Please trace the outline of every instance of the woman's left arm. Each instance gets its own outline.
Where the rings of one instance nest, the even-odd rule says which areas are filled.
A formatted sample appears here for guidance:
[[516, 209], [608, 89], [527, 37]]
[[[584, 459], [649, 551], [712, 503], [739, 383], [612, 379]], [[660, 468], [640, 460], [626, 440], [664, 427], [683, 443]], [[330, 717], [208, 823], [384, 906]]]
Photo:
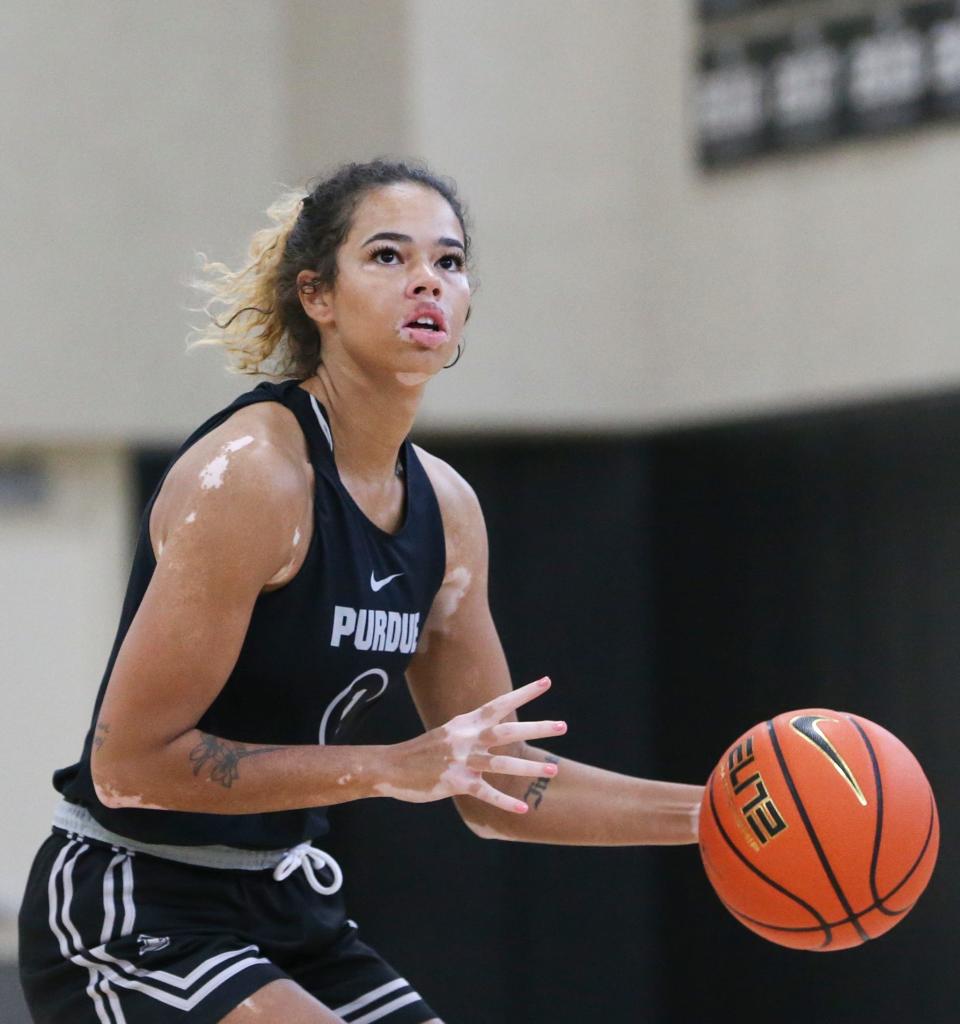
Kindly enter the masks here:
[[[496, 748], [497, 753], [557, 764], [558, 774], [533, 780], [513, 776], [485, 774], [486, 780], [498, 789], [524, 800], [531, 810], [525, 815], [510, 814], [469, 796], [455, 797], [457, 808], [468, 827], [481, 837], [569, 845], [604, 845], [678, 844], [695, 842], [703, 786], [634, 778], [557, 756], [525, 743]], [[443, 462], [421, 451], [420, 455], [440, 501], [447, 549], [446, 573], [421, 635], [418, 649], [407, 670], [408, 685], [425, 728], [432, 729], [512, 689], [507, 662], [490, 612], [487, 593], [488, 555], [486, 529], [477, 497], [465, 480]]]

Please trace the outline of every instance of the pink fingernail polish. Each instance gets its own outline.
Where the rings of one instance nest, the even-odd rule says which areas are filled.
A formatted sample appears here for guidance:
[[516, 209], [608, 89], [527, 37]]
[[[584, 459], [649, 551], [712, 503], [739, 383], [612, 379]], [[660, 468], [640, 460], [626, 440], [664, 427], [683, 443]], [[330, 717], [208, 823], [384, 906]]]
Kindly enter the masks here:
[[554, 727], [559, 731], [565, 731], [567, 726], [565, 722], [560, 721], [554, 723]]
[[526, 813], [528, 810], [528, 806], [524, 803], [519, 803], [515, 806], [518, 813]]
[[551, 680], [547, 677], [543, 677], [538, 681], [540, 686], [543, 688], [546, 688], [550, 686]]

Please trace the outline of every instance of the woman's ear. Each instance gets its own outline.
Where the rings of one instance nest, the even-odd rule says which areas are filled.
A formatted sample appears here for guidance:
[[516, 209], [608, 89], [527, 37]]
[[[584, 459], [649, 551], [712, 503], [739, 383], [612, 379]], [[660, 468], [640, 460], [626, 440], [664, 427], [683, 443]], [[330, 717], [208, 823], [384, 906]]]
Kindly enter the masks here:
[[329, 325], [332, 321], [332, 310], [329, 303], [329, 292], [321, 286], [315, 272], [307, 270], [301, 270], [297, 276], [296, 283], [302, 306], [308, 317], [320, 325]]

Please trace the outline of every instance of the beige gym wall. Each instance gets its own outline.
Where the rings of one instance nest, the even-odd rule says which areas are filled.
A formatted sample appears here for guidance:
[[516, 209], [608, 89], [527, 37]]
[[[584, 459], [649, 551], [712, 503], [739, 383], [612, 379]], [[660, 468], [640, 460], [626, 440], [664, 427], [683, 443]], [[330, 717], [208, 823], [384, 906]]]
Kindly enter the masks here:
[[960, 222], [951, 212], [960, 160], [960, 126], [947, 126], [706, 176], [693, 162], [692, 78], [696, 39], [691, 3], [523, 1], [506, 12], [502, 4], [413, 0], [410, 31], [414, 147], [459, 178], [476, 216], [481, 280], [467, 363], [430, 392], [426, 408], [431, 425], [507, 429], [519, 424], [571, 430], [586, 426], [637, 427], [925, 388], [960, 381], [960, 308], [955, 281]]
[[0, 193], [19, 254], [5, 274], [6, 344], [21, 373], [0, 409], [0, 439], [174, 440], [246, 382], [225, 379], [215, 352], [183, 355], [193, 251], [235, 259], [280, 183], [293, 183], [348, 156], [417, 153], [458, 179], [474, 213], [480, 283], [465, 361], [430, 390], [423, 423], [439, 429], [629, 427], [942, 384], [960, 376], [952, 258], [960, 240], [960, 222], [943, 214], [960, 159], [960, 129], [948, 126], [706, 177], [691, 160], [690, 72], [695, 36], [690, 3], [424, 0], [170, 3], [160, 6], [89, 0], [70, 21], [51, 3], [16, 5], [7, 20], [0, 80], [18, 103], [4, 107], [2, 135], [12, 143]]

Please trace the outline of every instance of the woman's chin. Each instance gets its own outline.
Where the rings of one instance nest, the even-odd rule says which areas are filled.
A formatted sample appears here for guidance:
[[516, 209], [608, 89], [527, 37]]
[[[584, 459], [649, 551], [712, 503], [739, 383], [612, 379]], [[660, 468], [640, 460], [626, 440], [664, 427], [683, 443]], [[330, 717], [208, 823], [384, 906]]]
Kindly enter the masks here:
[[394, 370], [394, 377], [401, 384], [411, 387], [421, 386], [439, 373], [456, 354], [456, 345], [448, 341], [444, 345], [431, 348], [412, 343], [405, 338], [405, 353], [399, 362], [401, 367]]
[[400, 371], [395, 374], [396, 380], [402, 385], [409, 387], [417, 387], [421, 386], [431, 379], [436, 374], [431, 372], [415, 371]]

